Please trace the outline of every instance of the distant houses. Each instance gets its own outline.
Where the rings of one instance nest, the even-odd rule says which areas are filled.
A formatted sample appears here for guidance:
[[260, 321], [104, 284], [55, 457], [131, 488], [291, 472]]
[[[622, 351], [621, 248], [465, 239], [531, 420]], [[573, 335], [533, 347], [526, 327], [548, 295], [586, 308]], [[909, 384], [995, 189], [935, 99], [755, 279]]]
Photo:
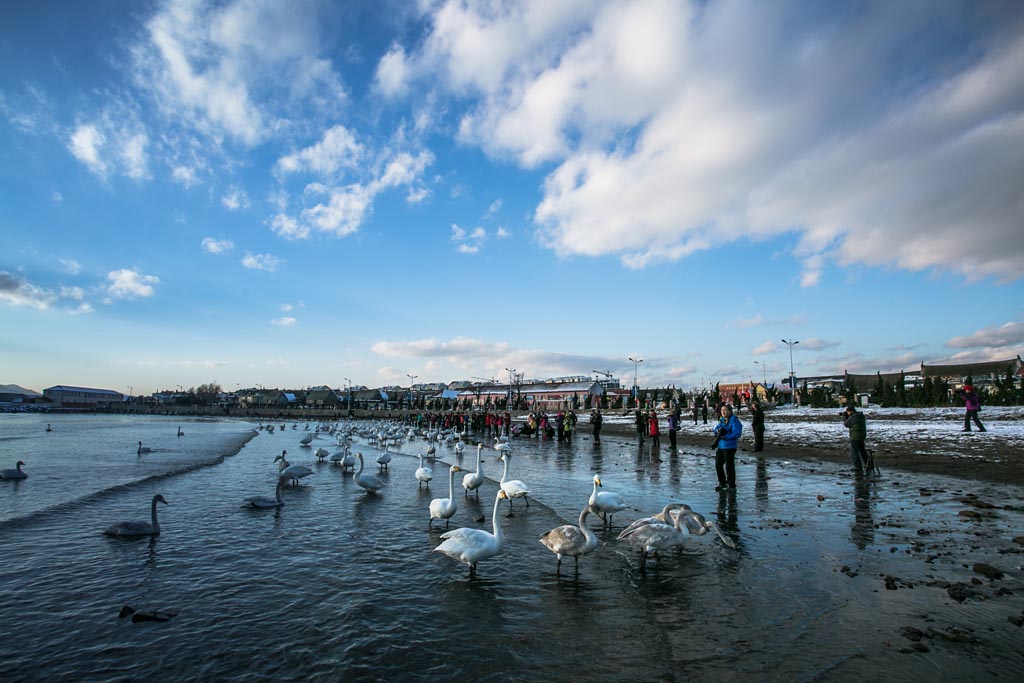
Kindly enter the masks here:
[[110, 404], [123, 402], [125, 397], [121, 392], [111, 390], [72, 386], [59, 385], [45, 389], [43, 393], [45, 398], [56, 408], [77, 409], [89, 409]]

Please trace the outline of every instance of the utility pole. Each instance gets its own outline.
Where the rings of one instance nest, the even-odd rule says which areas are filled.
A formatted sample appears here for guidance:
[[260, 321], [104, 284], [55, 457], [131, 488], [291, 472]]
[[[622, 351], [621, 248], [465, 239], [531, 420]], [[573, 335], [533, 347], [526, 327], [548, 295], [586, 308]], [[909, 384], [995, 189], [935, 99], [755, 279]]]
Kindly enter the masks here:
[[628, 360], [634, 363], [634, 378], [633, 391], [635, 404], [635, 408], [639, 408], [638, 381], [638, 364], [644, 361], [642, 360], [644, 359], [629, 357]]
[[790, 386], [793, 399], [797, 404], [799, 408], [798, 394], [796, 393], [795, 380], [795, 376], [793, 360], [793, 347], [801, 342], [794, 340], [781, 339], [781, 341], [789, 347], [791, 369], [790, 374]]

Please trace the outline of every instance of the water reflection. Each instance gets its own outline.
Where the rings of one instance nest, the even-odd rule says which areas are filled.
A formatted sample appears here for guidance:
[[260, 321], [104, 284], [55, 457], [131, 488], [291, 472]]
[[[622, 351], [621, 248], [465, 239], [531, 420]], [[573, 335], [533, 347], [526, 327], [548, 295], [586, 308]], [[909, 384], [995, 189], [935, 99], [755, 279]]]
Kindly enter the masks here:
[[717, 522], [721, 530], [735, 542], [737, 547], [737, 552], [742, 550], [742, 540], [739, 533], [737, 498], [736, 489], [731, 488], [719, 493], [718, 505], [716, 511]]
[[854, 494], [854, 521], [851, 527], [851, 538], [858, 549], [863, 550], [868, 546], [873, 544], [875, 540], [875, 530], [871, 505], [871, 482], [865, 478], [859, 478], [855, 481]]
[[757, 512], [766, 512], [769, 506], [768, 485], [768, 471], [766, 458], [758, 456], [756, 460], [754, 494]]

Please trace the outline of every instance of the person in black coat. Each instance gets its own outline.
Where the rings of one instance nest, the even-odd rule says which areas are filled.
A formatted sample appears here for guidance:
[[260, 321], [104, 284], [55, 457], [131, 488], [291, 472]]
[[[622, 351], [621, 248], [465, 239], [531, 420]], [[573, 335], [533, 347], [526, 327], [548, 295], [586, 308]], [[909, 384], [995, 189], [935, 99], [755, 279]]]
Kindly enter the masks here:
[[759, 402], [755, 401], [751, 403], [752, 427], [754, 434], [754, 443], [753, 452], [761, 452], [764, 448], [764, 413]]

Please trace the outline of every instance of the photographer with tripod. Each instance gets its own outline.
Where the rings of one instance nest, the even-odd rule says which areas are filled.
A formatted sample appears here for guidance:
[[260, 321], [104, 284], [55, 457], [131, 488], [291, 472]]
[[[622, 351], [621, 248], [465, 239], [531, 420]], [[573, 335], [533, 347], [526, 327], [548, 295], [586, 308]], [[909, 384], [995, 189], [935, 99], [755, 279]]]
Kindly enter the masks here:
[[856, 478], [863, 477], [864, 471], [868, 466], [869, 457], [865, 447], [866, 435], [866, 420], [864, 415], [856, 409], [851, 401], [840, 416], [844, 420], [843, 424], [849, 431], [851, 458]]

